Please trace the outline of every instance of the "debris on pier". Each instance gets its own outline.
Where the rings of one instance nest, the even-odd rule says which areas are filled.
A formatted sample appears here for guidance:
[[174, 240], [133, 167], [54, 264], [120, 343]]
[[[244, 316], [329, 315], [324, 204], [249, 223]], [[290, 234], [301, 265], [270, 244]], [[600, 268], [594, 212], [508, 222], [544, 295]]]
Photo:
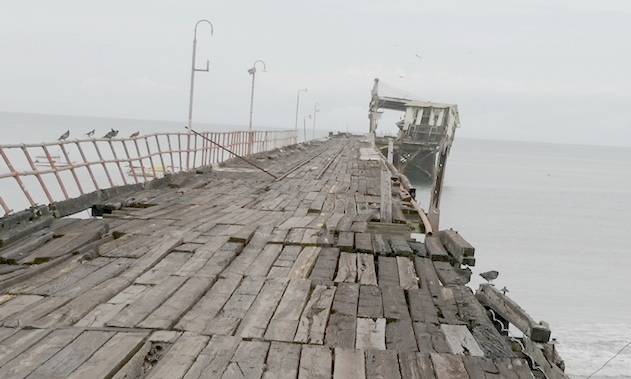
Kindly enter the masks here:
[[[454, 231], [431, 230], [423, 241], [411, 240], [410, 233], [431, 229], [405, 178], [383, 160], [365, 137], [338, 135], [327, 139], [248, 157], [277, 178], [255, 169], [240, 160], [230, 160], [217, 169], [200, 169], [155, 180], [155, 184], [110, 194], [105, 202], [87, 204], [105, 217], [88, 219], [58, 218], [51, 213], [35, 218], [17, 214], [0, 220], [0, 378], [307, 378], [488, 379], [565, 378], [563, 364], [549, 340], [547, 325], [535, 322], [513, 302], [490, 285], [481, 289], [477, 296], [466, 286], [475, 260], [473, 247]], [[524, 336], [513, 336], [507, 331], [510, 322], [523, 331]]]

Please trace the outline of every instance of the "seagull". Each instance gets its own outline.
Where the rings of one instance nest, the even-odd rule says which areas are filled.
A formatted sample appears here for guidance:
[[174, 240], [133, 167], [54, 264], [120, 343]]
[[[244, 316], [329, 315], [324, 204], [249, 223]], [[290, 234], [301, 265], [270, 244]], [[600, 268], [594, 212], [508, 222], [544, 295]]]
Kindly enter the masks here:
[[500, 291], [504, 294], [502, 295], [506, 295], [507, 292], [511, 292], [504, 286]]
[[129, 137], [132, 138], [138, 137], [139, 133], [139, 131], [138, 131], [134, 133]]
[[479, 274], [480, 276], [486, 280], [487, 280], [488, 283], [492, 284], [492, 281], [498, 277], [499, 273], [498, 271], [487, 271], [489, 272], [484, 272]]
[[112, 138], [116, 136], [117, 136], [118, 132], [116, 129], [115, 131], [112, 127], [111, 131], [106, 134], [103, 138]]
[[59, 140], [64, 140], [68, 138], [70, 133], [69, 130], [68, 131], [61, 135], [58, 139]]
[[85, 134], [85, 136], [92, 137], [94, 135], [95, 129], [93, 129], [93, 130]]
[[415, 53], [416, 57], [419, 57], [417, 58], [422, 59], [422, 57], [420, 55], [416, 54]]

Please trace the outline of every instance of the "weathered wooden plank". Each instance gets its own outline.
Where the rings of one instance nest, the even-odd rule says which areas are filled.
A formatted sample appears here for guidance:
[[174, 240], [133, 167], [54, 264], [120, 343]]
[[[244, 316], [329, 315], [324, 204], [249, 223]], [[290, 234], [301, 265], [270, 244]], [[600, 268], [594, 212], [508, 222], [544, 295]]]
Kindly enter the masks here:
[[456, 272], [450, 263], [446, 262], [434, 261], [433, 264], [435, 268], [437, 274], [441, 282], [445, 286], [456, 286], [466, 284], [466, 281], [459, 275]]
[[388, 255], [393, 254], [389, 242], [388, 237], [382, 234], [371, 234], [372, 238], [372, 242], [373, 248], [374, 253], [378, 255]]
[[276, 243], [283, 244], [285, 240], [289, 231], [288, 229], [275, 228], [270, 238], [269, 243]]
[[403, 319], [410, 319], [410, 316], [403, 288], [396, 286], [381, 286], [382, 296], [384, 311], [384, 317], [388, 319], [402, 320]]
[[136, 261], [128, 270], [121, 274], [122, 279], [123, 278], [135, 280], [139, 276], [154, 266], [176, 247], [182, 244], [183, 236], [184, 232], [166, 232], [163, 237], [158, 239], [159, 242], [154, 246], [145, 254]]
[[217, 315], [213, 319], [209, 321], [204, 333], [212, 335], [218, 334], [225, 335], [232, 335], [254, 301], [262, 287], [266, 278], [258, 277], [244, 277], [240, 285], [235, 291]]
[[324, 344], [324, 339], [325, 331], [336, 288], [331, 288], [321, 285], [317, 285], [312, 293], [310, 298], [301, 316], [297, 331], [293, 342], [316, 344]]
[[426, 236], [425, 241], [425, 246], [428, 253], [432, 261], [438, 261], [449, 262], [449, 255], [443, 246], [438, 236]]
[[333, 379], [366, 379], [364, 352], [361, 350], [336, 348], [334, 352], [335, 356], [335, 362], [334, 366]]
[[113, 261], [113, 259], [100, 257], [92, 261], [87, 262], [75, 268], [69, 272], [30, 292], [39, 295], [52, 295], [65, 288], [70, 286]]
[[253, 237], [255, 232], [258, 227], [258, 224], [252, 224], [246, 222], [245, 225], [236, 232], [230, 235], [230, 242], [241, 242], [245, 245], [247, 245]]
[[438, 235], [441, 242], [446, 249], [458, 262], [462, 263], [464, 257], [473, 257], [475, 252], [474, 247], [465, 240], [457, 231], [452, 229], [448, 230], [439, 231]]
[[420, 354], [422, 353], [401, 351], [399, 354], [399, 362], [402, 379], [436, 379], [434, 373], [432, 365], [428, 355]]
[[301, 352], [298, 379], [328, 379], [332, 377], [333, 362], [332, 357], [331, 350], [327, 347], [320, 346], [304, 345]]
[[412, 260], [406, 257], [398, 256], [396, 257], [398, 272], [399, 276], [400, 286], [406, 290], [409, 290], [414, 288], [418, 288], [418, 283], [419, 279], [414, 268], [414, 264]]
[[381, 171], [381, 191], [380, 218], [381, 222], [388, 223], [392, 223], [392, 210], [391, 179], [391, 175], [389, 171], [384, 167], [383, 167]]
[[302, 311], [309, 295], [310, 281], [307, 279], [293, 278], [290, 282], [269, 324], [265, 333], [265, 339], [289, 342], [293, 341]]
[[370, 233], [358, 232], [355, 235], [355, 251], [363, 253], [370, 253], [370, 254], [374, 253], [372, 242], [372, 238]]
[[285, 246], [280, 254], [274, 263], [274, 266], [279, 267], [284, 267], [291, 268], [294, 264], [295, 261], [302, 250], [302, 246]]
[[484, 368], [491, 365], [496, 372], [493, 374], [498, 374], [499, 372], [496, 367], [492, 360], [485, 357], [471, 356], [466, 355], [461, 357], [465, 366], [465, 368], [470, 378], [471, 379], [487, 379], [487, 373]]
[[229, 364], [221, 378], [224, 379], [256, 379], [261, 377], [265, 368], [265, 361], [270, 345], [268, 342], [249, 341], [242, 341], [231, 359]]
[[515, 302], [507, 296], [503, 294], [492, 285], [488, 284], [482, 284], [476, 292], [476, 296], [482, 303], [491, 308], [501, 316], [515, 326], [533, 341], [538, 342], [548, 342], [550, 338], [551, 332], [546, 322], [537, 323]]
[[433, 364], [437, 379], [470, 379], [460, 356], [451, 354], [441, 354], [431, 353], [431, 359]]
[[397, 353], [395, 351], [387, 350], [368, 350], [366, 353], [366, 379], [401, 379], [397, 357]]
[[398, 268], [397, 263], [395, 257], [378, 256], [378, 280], [379, 286], [399, 286], [400, 282], [398, 274]]
[[0, 343], [0, 367], [2, 367], [24, 351], [32, 346], [49, 334], [51, 330], [35, 330], [23, 329], [18, 331]]
[[386, 342], [386, 346], [388, 350], [405, 351], [418, 351], [417, 343], [416, 343], [411, 319], [406, 319], [393, 320], [387, 323], [385, 332]]
[[408, 297], [410, 313], [413, 321], [417, 321], [436, 324], [439, 324], [438, 311], [434, 304], [430, 290], [423, 288], [422, 289], [416, 288], [408, 290]]
[[206, 327], [209, 321], [214, 318], [231, 296], [242, 280], [242, 276], [234, 274], [224, 277], [220, 277], [212, 286], [208, 291], [195, 305], [191, 310], [184, 315], [176, 325], [174, 329], [198, 332], [202, 332]]
[[357, 313], [358, 317], [373, 318], [379, 318], [383, 317], [383, 305], [380, 287], [374, 286], [362, 285], [360, 288], [360, 292], [358, 305], [358, 309]]
[[196, 276], [211, 278], [213, 278], [223, 273], [225, 269], [229, 266], [238, 254], [240, 254], [244, 247], [243, 243], [239, 242], [226, 242], [204, 265], [196, 274]]
[[74, 324], [86, 315], [91, 310], [99, 304], [107, 301], [113, 297], [122, 290], [131, 284], [131, 279], [121, 277], [124, 273], [120, 276], [109, 279], [92, 288], [60, 307], [46, 315], [32, 322], [31, 326], [42, 328], [46, 328], [54, 326], [69, 325]]
[[252, 264], [246, 271], [245, 275], [250, 276], [267, 276], [267, 275], [274, 263], [280, 255], [283, 248], [283, 244], [273, 244], [271, 243], [266, 245], [262, 252], [257, 256], [256, 264]]
[[355, 347], [357, 349], [373, 349], [386, 350], [386, 319], [384, 318], [371, 319], [367, 318], [357, 318], [356, 340]]
[[413, 322], [413, 328], [417, 343], [420, 352], [425, 354], [434, 353], [451, 353], [451, 348], [447, 342], [443, 332], [439, 325], [420, 322]]
[[364, 285], [377, 285], [377, 278], [374, 261], [374, 256], [370, 254], [359, 253], [357, 256], [357, 282]]
[[200, 353], [206, 346], [210, 339], [209, 337], [186, 332], [176, 340], [173, 345], [156, 365], [145, 377], [145, 379], [182, 379], [189, 369], [193, 364]]
[[144, 293], [143, 296], [137, 299], [132, 303], [127, 305], [122, 311], [106, 323], [107, 326], [116, 327], [134, 327], [142, 321], [155, 310], [178, 289], [187, 280], [184, 277], [170, 276], [154, 287]]
[[406, 238], [403, 236], [397, 234], [390, 236], [390, 243], [393, 253], [400, 256], [405, 256], [409, 257], [413, 256], [413, 251], [407, 242]]
[[441, 328], [450, 347], [453, 354], [476, 356], [484, 356], [484, 353], [479, 346], [473, 336], [465, 325], [458, 325], [442, 324]]
[[328, 285], [333, 283], [333, 280], [337, 266], [340, 252], [338, 248], [323, 248], [318, 256], [318, 258], [310, 274], [310, 278], [314, 284], [324, 284]]
[[341, 252], [339, 257], [338, 268], [337, 274], [334, 280], [336, 282], [340, 282], [355, 283], [357, 278], [357, 254], [353, 253]]
[[15, 358], [0, 367], [0, 377], [6, 379], [22, 379], [26, 377], [45, 362], [56, 354], [78, 336], [83, 331], [79, 329], [61, 329], [52, 332], [48, 337], [26, 350]]
[[267, 368], [264, 373], [262, 379], [294, 379], [298, 377], [299, 362], [301, 350], [301, 345], [273, 341], [271, 344], [266, 362]]
[[337, 246], [341, 251], [346, 252], [350, 252], [353, 250], [354, 246], [354, 242], [355, 234], [352, 232], [348, 231], [344, 231], [339, 233], [338, 241], [337, 242]]
[[66, 378], [89, 358], [111, 338], [116, 334], [113, 332], [91, 331], [85, 331], [78, 337], [33, 372], [28, 378], [45, 379]]
[[0, 305], [0, 324], [4, 323], [4, 320], [8, 319], [15, 314], [20, 313], [34, 304], [40, 301], [45, 298], [43, 296], [35, 295], [17, 295], [6, 302]]
[[171, 275], [179, 271], [182, 266], [191, 258], [191, 254], [187, 253], [179, 253], [171, 252], [153, 267], [135, 280], [135, 284], [155, 285], [166, 279]]
[[181, 317], [191, 309], [208, 290], [215, 281], [210, 278], [191, 277], [169, 298], [146, 318], [137, 325], [142, 328], [159, 329], [170, 329], [178, 322]]
[[338, 284], [332, 307], [331, 315], [326, 329], [325, 340], [325, 344], [331, 347], [354, 348], [355, 344], [356, 319], [357, 313], [357, 306], [359, 295], [359, 285], [352, 283], [341, 283]]
[[305, 246], [302, 250], [296, 259], [293, 265], [290, 270], [288, 277], [291, 278], [301, 278], [305, 279], [308, 278], [321, 250], [321, 247], [311, 246]]
[[109, 279], [116, 277], [125, 271], [126, 269], [130, 267], [134, 260], [127, 258], [118, 258], [104, 266], [72, 284], [67, 286], [61, 290], [58, 291], [53, 295], [68, 298], [74, 298], [82, 294]]
[[306, 228], [302, 228], [294, 227], [295, 228], [291, 228], [285, 239], [284, 244], [287, 245], [300, 245], [302, 242], [303, 237], [305, 233]]
[[119, 332], [109, 340], [86, 361], [67, 377], [69, 379], [82, 379], [88, 377], [92, 379], [102, 379], [111, 378], [126, 361], [130, 359], [141, 346], [148, 333], [137, 333]]
[[6, 318], [2, 324], [2, 325], [10, 327], [21, 327], [30, 325], [34, 321], [46, 315], [52, 311], [62, 306], [71, 300], [70, 298], [62, 297], [57, 297], [49, 296], [51, 297], [46, 297], [40, 301], [23, 309], [22, 311], [15, 313], [11, 316]]
[[320, 234], [321, 229], [307, 228], [306, 227], [304, 234], [300, 243], [303, 246], [314, 246], [318, 244], [319, 232]]
[[458, 310], [463, 320], [467, 321], [468, 325], [473, 325], [471, 332], [484, 352], [485, 356], [492, 359], [499, 357], [514, 357], [515, 354], [507, 341], [499, 333], [487, 315], [485, 309], [475, 297], [468, 287], [460, 286], [452, 289], [453, 293], [458, 305]]
[[215, 335], [197, 357], [184, 378], [185, 379], [218, 378], [224, 373], [230, 362], [230, 361], [242, 340], [239, 337]]

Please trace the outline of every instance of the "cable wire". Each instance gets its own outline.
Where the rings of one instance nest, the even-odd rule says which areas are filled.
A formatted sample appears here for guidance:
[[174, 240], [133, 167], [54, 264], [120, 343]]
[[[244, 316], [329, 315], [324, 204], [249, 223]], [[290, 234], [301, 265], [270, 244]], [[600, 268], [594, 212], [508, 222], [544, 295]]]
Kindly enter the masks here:
[[600, 371], [610, 362], [626, 349], [627, 347], [631, 345], [631, 341], [628, 343], [621, 349], [611, 358], [603, 364], [604, 365], [584, 379], [588, 379], [590, 378], [598, 372]]

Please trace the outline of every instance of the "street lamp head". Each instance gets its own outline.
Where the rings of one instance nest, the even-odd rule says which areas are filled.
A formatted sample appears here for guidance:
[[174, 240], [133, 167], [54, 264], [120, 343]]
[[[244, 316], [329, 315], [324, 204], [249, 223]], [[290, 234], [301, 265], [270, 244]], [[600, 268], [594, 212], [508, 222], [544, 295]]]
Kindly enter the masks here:
[[195, 35], [197, 31], [197, 28], [199, 24], [204, 22], [209, 24], [211, 29], [211, 37], [213, 34], [213, 26], [211, 22], [210, 24], [210, 21], [203, 19], [199, 21], [198, 21], [195, 26]]
[[261, 60], [258, 60], [254, 62], [252, 69], [251, 69], [248, 71], [252, 74], [253, 73], [249, 71], [252, 70], [254, 72], [256, 72], [256, 65], [257, 63], [261, 63], [263, 64], [263, 68], [262, 72], [267, 72], [266, 70], [266, 66], [265, 62]]
[[315, 103], [314, 109], [314, 113], [317, 112], [321, 111], [320, 110], [319, 103]]
[[248, 69], [248, 73], [252, 75], [254, 75], [256, 72], [256, 68], [254, 67], [250, 68], [252, 69]]
[[308, 115], [304, 116], [304, 119], [308, 119], [307, 118], [311, 119], [313, 117], [311, 115]]

